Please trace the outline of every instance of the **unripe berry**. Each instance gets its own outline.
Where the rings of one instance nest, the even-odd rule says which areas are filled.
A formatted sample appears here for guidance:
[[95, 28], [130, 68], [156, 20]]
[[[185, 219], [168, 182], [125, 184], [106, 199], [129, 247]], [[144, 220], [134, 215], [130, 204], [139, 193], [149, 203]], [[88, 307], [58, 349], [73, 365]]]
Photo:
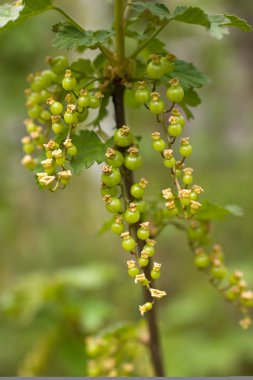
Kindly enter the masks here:
[[127, 126], [123, 126], [122, 128], [116, 130], [114, 134], [114, 141], [117, 146], [122, 147], [126, 147], [130, 146], [133, 142], [133, 136], [130, 131], [130, 130]]
[[140, 240], [144, 240], [148, 239], [150, 234], [149, 227], [149, 222], [143, 222], [145, 223], [141, 223], [140, 226], [137, 231], [137, 236]]
[[164, 140], [161, 137], [159, 132], [155, 132], [151, 134], [151, 139], [152, 137], [153, 142], [152, 146], [155, 151], [159, 152], [163, 152], [165, 148], [166, 145]]
[[69, 91], [73, 90], [76, 86], [76, 80], [72, 75], [72, 74], [71, 70], [66, 70], [65, 75], [65, 76], [62, 81], [62, 86], [64, 90]]
[[127, 208], [124, 214], [124, 217], [127, 223], [132, 224], [137, 223], [139, 221], [140, 217], [140, 212], [138, 211], [135, 203], [130, 203], [129, 208]]
[[151, 100], [149, 104], [150, 111], [155, 114], [157, 115], [165, 111], [165, 106], [163, 100], [160, 99], [160, 94], [156, 92], [155, 92], [151, 94]]
[[168, 83], [170, 83], [170, 87], [167, 90], [166, 95], [169, 100], [174, 103], [179, 103], [183, 100], [184, 96], [184, 92], [183, 88], [179, 85], [179, 80], [175, 78]]

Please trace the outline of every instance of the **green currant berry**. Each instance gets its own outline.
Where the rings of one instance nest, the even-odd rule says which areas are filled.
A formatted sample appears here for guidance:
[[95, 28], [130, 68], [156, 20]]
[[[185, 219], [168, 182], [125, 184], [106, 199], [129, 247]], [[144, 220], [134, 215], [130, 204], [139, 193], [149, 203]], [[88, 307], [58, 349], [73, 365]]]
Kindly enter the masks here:
[[111, 231], [114, 233], [119, 235], [124, 232], [124, 227], [123, 223], [119, 223], [116, 222], [112, 223], [111, 227]]
[[142, 158], [141, 156], [134, 156], [130, 154], [126, 156], [124, 160], [124, 164], [128, 169], [133, 171], [138, 169], [142, 164], [143, 163]]
[[160, 278], [160, 272], [159, 272], [152, 270], [151, 273], [151, 277], [155, 280]]
[[62, 81], [62, 86], [64, 90], [69, 91], [73, 90], [76, 86], [77, 82], [76, 84], [76, 80], [75, 78], [70, 76], [71, 77], [66, 76], [68, 77], [64, 77]]
[[69, 65], [67, 58], [63, 56], [57, 56], [57, 57], [49, 59], [49, 63], [51, 66], [54, 73], [59, 74], [64, 74]]
[[139, 184], [135, 184], [133, 185], [132, 185], [130, 190], [131, 194], [134, 198], [142, 198], [144, 194], [144, 190]]
[[44, 169], [46, 173], [50, 175], [54, 173], [55, 169], [54, 166], [52, 166]]
[[159, 114], [163, 112], [164, 112], [165, 108], [165, 106], [163, 100], [159, 99], [155, 100], [154, 98], [154, 100], [152, 99], [149, 104], [150, 111], [155, 114]]
[[126, 239], [123, 239], [122, 241], [122, 245], [123, 249], [127, 250], [128, 251], [133, 251], [136, 245], [136, 244], [135, 240], [131, 237], [130, 237]]
[[90, 97], [87, 92], [87, 95], [80, 95], [78, 98], [77, 102], [79, 106], [84, 107], [89, 107], [90, 103]]
[[43, 90], [46, 86], [45, 87], [45, 82], [41, 76], [37, 76], [37, 78], [36, 76], [31, 84], [31, 87], [32, 91], [37, 92], [39, 92]]
[[122, 166], [124, 161], [124, 158], [121, 152], [117, 150], [113, 150], [113, 154], [107, 154], [106, 157], [106, 161], [105, 159], [106, 164], [115, 168], [118, 168]]
[[198, 197], [197, 192], [196, 194], [193, 190], [190, 194], [190, 200], [197, 201]]
[[51, 119], [51, 113], [49, 111], [45, 110], [43, 110], [40, 115], [40, 118], [44, 121], [50, 121]]
[[48, 87], [52, 85], [56, 78], [56, 77], [55, 73], [51, 70], [45, 70], [41, 72], [41, 76], [45, 84], [45, 87]]
[[194, 263], [197, 268], [200, 269], [204, 269], [208, 267], [210, 263], [210, 260], [208, 256], [209, 255], [203, 254], [199, 255], [197, 255], [194, 259]]
[[158, 152], [162, 152], [165, 148], [166, 145], [164, 140], [162, 139], [157, 139], [159, 140], [154, 140], [152, 146], [154, 150]]
[[109, 188], [103, 185], [101, 189], [101, 196], [104, 197], [105, 195], [109, 195], [113, 197], [116, 197], [118, 194], [118, 188], [116, 187], [111, 187]]
[[55, 134], [59, 134], [63, 132], [64, 128], [64, 125], [61, 123], [53, 123], [52, 125], [52, 129]]
[[60, 157], [62, 158], [56, 158], [55, 163], [56, 161], [56, 165], [61, 166], [63, 166], [65, 162], [65, 157]]
[[121, 175], [119, 169], [115, 168], [112, 168], [112, 171], [109, 173], [102, 173], [102, 182], [108, 187], [114, 187], [121, 183]]
[[184, 119], [183, 115], [180, 114], [178, 117], [178, 121], [182, 128], [185, 126], [185, 117]]
[[114, 198], [111, 198], [110, 202], [106, 203], [106, 207], [107, 211], [113, 213], [117, 213], [121, 211], [122, 209], [122, 205], [120, 199], [119, 199], [115, 197], [116, 198], [112, 197]]
[[189, 185], [193, 182], [193, 177], [190, 175], [184, 175], [182, 179], [184, 183], [184, 184]]
[[37, 104], [35, 105], [28, 110], [28, 113], [29, 117], [36, 119], [38, 119], [40, 116], [42, 111], [42, 107]]
[[164, 166], [167, 168], [173, 168], [175, 166], [176, 162], [175, 158], [173, 157], [169, 159], [164, 159]]
[[73, 145], [68, 148], [67, 149], [67, 153], [72, 157], [76, 155], [78, 151], [77, 152], [77, 147], [74, 145]]
[[146, 267], [148, 265], [149, 261], [149, 259], [147, 258], [141, 258], [141, 256], [138, 260], [140, 267]]
[[191, 155], [192, 153], [192, 147], [189, 143], [188, 145], [181, 145], [179, 149], [179, 153], [184, 157], [187, 157]]
[[140, 199], [134, 199], [134, 203], [136, 204], [137, 210], [141, 213], [143, 213], [145, 211], [146, 207], [146, 202], [144, 200]]
[[178, 123], [176, 124], [170, 124], [168, 128], [168, 131], [171, 136], [176, 137], [180, 136], [182, 133], [182, 128], [180, 124]]
[[169, 209], [169, 212], [170, 216], [175, 216], [179, 214], [179, 209], [177, 207], [173, 207], [175, 208]]
[[90, 108], [95, 109], [99, 108], [101, 105], [101, 99], [98, 97], [94, 95], [91, 95], [89, 101], [90, 104], [89, 105]]
[[137, 223], [140, 219], [140, 213], [137, 209], [133, 210], [130, 208], [129, 208], [125, 211], [124, 215], [124, 219], [125, 219], [127, 223], [132, 224]]
[[132, 267], [134, 268], [129, 268], [128, 271], [129, 276], [135, 278], [140, 272], [138, 268], [139, 267]]
[[48, 98], [52, 97], [52, 94], [46, 90], [42, 90], [40, 93], [41, 99], [41, 101], [47, 101]]
[[190, 198], [182, 198], [184, 197], [180, 198], [180, 199], [182, 206], [188, 206], [189, 205], [191, 201]]
[[153, 306], [151, 302], [147, 302], [146, 304], [145, 302], [145, 308], [148, 312], [149, 311], [151, 310]]
[[33, 152], [34, 151], [34, 147], [33, 143], [28, 143], [23, 145], [23, 149], [24, 153], [29, 154]]
[[145, 240], [149, 238], [150, 232], [148, 229], [140, 228], [137, 231], [137, 235], [140, 240]]
[[73, 124], [77, 122], [77, 114], [75, 111], [74, 113], [66, 111], [64, 114], [64, 121], [68, 124]]
[[181, 177], [182, 173], [182, 170], [180, 169], [176, 169], [175, 174], [177, 178]]
[[34, 93], [33, 93], [28, 97], [27, 101], [27, 105], [35, 105], [40, 103], [42, 99], [40, 94], [36, 92]]
[[61, 113], [63, 110], [63, 106], [60, 102], [56, 101], [50, 106], [50, 110], [53, 115], [57, 115], [61, 114]]
[[114, 134], [114, 141], [117, 146], [122, 147], [126, 147], [130, 146], [133, 142], [133, 136], [130, 131], [128, 127], [123, 127], [121, 128], [116, 130]]
[[155, 79], [160, 79], [164, 74], [164, 69], [162, 64], [158, 61], [157, 63], [152, 60], [152, 61], [149, 62], [147, 66], [147, 73], [150, 78]]
[[146, 88], [142, 89], [137, 89], [135, 93], [135, 100], [140, 104], [144, 104], [148, 102], [150, 98], [150, 91]]
[[152, 257], [155, 253], [155, 248], [153, 246], [145, 245], [143, 249], [148, 255], [150, 257]]
[[177, 86], [173, 85], [169, 87], [166, 92], [166, 95], [169, 100], [174, 103], [179, 103], [183, 100], [184, 96], [184, 91], [182, 87], [178, 85]]
[[168, 74], [174, 71], [175, 69], [175, 63], [171, 60], [166, 57], [162, 57], [161, 60], [161, 64], [164, 74]]
[[227, 274], [227, 270], [226, 267], [222, 266], [213, 266], [210, 271], [210, 274], [215, 278], [221, 280], [225, 278]]
[[225, 292], [225, 296], [227, 300], [232, 301], [236, 300], [238, 297], [238, 293], [235, 288], [231, 288], [229, 289]]

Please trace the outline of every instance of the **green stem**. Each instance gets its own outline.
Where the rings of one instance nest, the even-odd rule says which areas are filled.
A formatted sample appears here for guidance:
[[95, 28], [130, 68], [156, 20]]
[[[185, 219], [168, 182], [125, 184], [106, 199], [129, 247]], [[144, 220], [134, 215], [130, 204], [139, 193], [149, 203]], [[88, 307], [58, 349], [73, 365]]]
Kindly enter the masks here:
[[167, 21], [164, 25], [160, 26], [149, 38], [141, 43], [137, 48], [130, 56], [132, 59], [136, 57], [149, 43], [152, 40], [168, 25], [169, 21]]
[[125, 58], [125, 48], [124, 27], [124, 0], [114, 0], [114, 18], [115, 16], [114, 22], [114, 26], [116, 37], [116, 51], [117, 59], [119, 64], [123, 63], [123, 62]]
[[79, 31], [84, 32], [84, 30], [81, 25], [76, 22], [73, 18], [62, 9], [60, 7], [54, 6], [51, 8], [58, 12], [62, 14], [65, 18], [73, 24]]

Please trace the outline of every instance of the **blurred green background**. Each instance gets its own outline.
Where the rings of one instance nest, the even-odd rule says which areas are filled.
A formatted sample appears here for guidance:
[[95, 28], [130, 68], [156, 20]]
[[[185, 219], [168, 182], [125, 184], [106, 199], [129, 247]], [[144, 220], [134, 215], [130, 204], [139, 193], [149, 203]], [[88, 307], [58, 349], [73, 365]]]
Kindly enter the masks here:
[[[71, 180], [71, 184], [64, 192], [52, 193], [38, 191], [31, 175], [24, 170], [20, 163], [22, 156], [19, 139], [26, 133], [22, 121], [26, 116], [23, 91], [26, 87], [26, 77], [30, 72], [43, 69], [45, 56], [60, 53], [51, 48], [51, 25], [61, 19], [54, 12], [41, 15], [0, 35], [1, 108], [0, 157], [1, 186], [0, 191], [0, 277], [1, 307], [6, 311], [0, 315], [0, 376], [30, 375], [61, 376], [87, 376], [87, 360], [85, 350], [84, 337], [94, 335], [120, 322], [132, 324], [139, 323], [140, 318], [137, 305], [141, 302], [140, 289], [129, 280], [126, 269], [126, 257], [120, 246], [120, 241], [109, 233], [99, 236], [98, 232], [104, 220], [108, 219], [99, 192], [99, 169], [94, 167]], [[246, 214], [241, 219], [230, 217], [223, 223], [215, 223], [213, 229], [215, 240], [224, 246], [228, 265], [232, 270], [241, 268], [248, 282], [253, 285], [252, 235], [253, 137], [252, 126], [253, 122], [252, 35], [235, 30], [223, 40], [215, 40], [201, 27], [174, 23], [162, 34], [168, 49], [180, 58], [191, 61], [213, 80], [201, 91], [202, 105], [194, 111], [195, 117], [188, 126], [194, 148], [191, 164], [195, 169], [195, 177], [205, 190], [205, 198], [222, 205], [239, 204]], [[162, 233], [158, 246], [158, 256], [164, 267], [159, 286], [168, 292], [168, 296], [159, 309], [160, 325], [166, 367], [170, 376], [218, 376], [253, 375], [252, 329], [245, 332], [237, 325], [240, 315], [228, 304], [224, 302], [192, 264], [192, 257], [183, 234], [169, 227]], [[150, 180], [149, 194], [157, 193], [164, 185], [164, 171], [158, 158], [149, 149], [149, 136], [155, 125], [146, 111], [138, 109], [128, 110], [129, 124], [137, 134], [144, 134], [142, 150], [145, 166], [140, 172]], [[59, 1], [60, 5], [69, 12], [88, 29], [111, 27], [112, 19], [112, 2], [97, 0], [78, 0], [74, 2]], [[212, 13], [235, 13], [253, 24], [253, 7], [249, 0], [222, 0], [190, 1]], [[147, 364], [143, 370], [141, 359], [136, 364], [143, 375], [152, 373]], [[184, 4], [175, 0], [169, 0], [169, 8]], [[106, 121], [106, 129], [113, 126], [113, 118]], [[70, 59], [77, 57], [68, 53]]]

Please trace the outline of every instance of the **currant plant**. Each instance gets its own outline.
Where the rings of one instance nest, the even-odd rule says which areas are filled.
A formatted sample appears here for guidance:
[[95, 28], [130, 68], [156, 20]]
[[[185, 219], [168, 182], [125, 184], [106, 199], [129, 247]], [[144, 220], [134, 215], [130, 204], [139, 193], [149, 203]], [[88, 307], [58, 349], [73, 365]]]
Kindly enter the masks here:
[[[81, 58], [71, 64], [65, 56], [46, 57], [48, 67], [28, 76], [29, 88], [25, 90], [27, 112], [28, 116], [25, 122], [26, 134], [22, 139], [24, 155], [21, 163], [33, 173], [40, 188], [53, 192], [64, 189], [68, 185], [73, 174], [77, 174], [95, 164], [104, 162], [101, 171], [101, 194], [106, 209], [112, 216], [110, 224], [111, 231], [120, 237], [122, 247], [126, 252], [126, 270], [133, 281], [144, 289], [144, 302], [138, 307], [142, 317], [146, 312], [150, 336], [150, 349], [156, 375], [164, 376], [155, 312], [156, 302], [166, 296], [166, 291], [156, 288], [154, 281], [160, 279], [162, 268], [156, 248], [156, 241], [161, 230], [170, 223], [186, 233], [193, 256], [193, 264], [207, 275], [207, 279], [224, 298], [235, 305], [243, 315], [239, 325], [246, 329], [251, 323], [250, 311], [253, 306], [253, 292], [249, 289], [241, 271], [237, 270], [230, 275], [226, 266], [223, 250], [219, 245], [211, 243], [210, 228], [212, 216], [222, 212], [228, 213], [233, 211], [202, 201], [203, 188], [195, 182], [190, 157], [193, 152], [187, 120], [193, 117], [190, 107], [200, 105], [200, 99], [196, 90], [208, 82], [207, 78], [193, 65], [167, 51], [164, 43], [156, 38], [168, 24], [172, 28], [178, 23], [201, 25], [217, 38], [227, 33], [228, 27], [236, 27], [244, 31], [253, 31], [247, 22], [233, 15], [209, 15], [200, 8], [191, 6], [179, 6], [172, 12], [161, 2], [153, 2], [114, 0], [114, 24], [112, 30], [87, 31], [51, 0], [27, 0], [0, 6], [1, 26], [3, 30], [36, 14], [49, 10], [58, 11], [65, 19], [52, 27], [55, 34], [52, 45], [59, 49], [75, 49], [80, 52], [90, 49], [99, 51], [93, 61]], [[160, 156], [168, 186], [160, 190], [161, 198], [155, 201], [146, 199], [145, 190], [152, 178], [145, 179], [138, 174], [138, 170], [144, 163], [141, 155], [142, 147], [140, 138], [135, 135], [135, 125], [128, 125], [125, 115], [124, 95], [127, 90], [143, 110], [150, 113], [150, 125], [142, 133], [150, 135], [150, 149]], [[110, 98], [114, 106], [115, 121], [112, 121], [112, 132], [109, 136], [104, 130], [102, 123], [108, 114], [107, 108]], [[134, 47], [127, 57], [125, 51], [126, 37], [132, 39]]]

